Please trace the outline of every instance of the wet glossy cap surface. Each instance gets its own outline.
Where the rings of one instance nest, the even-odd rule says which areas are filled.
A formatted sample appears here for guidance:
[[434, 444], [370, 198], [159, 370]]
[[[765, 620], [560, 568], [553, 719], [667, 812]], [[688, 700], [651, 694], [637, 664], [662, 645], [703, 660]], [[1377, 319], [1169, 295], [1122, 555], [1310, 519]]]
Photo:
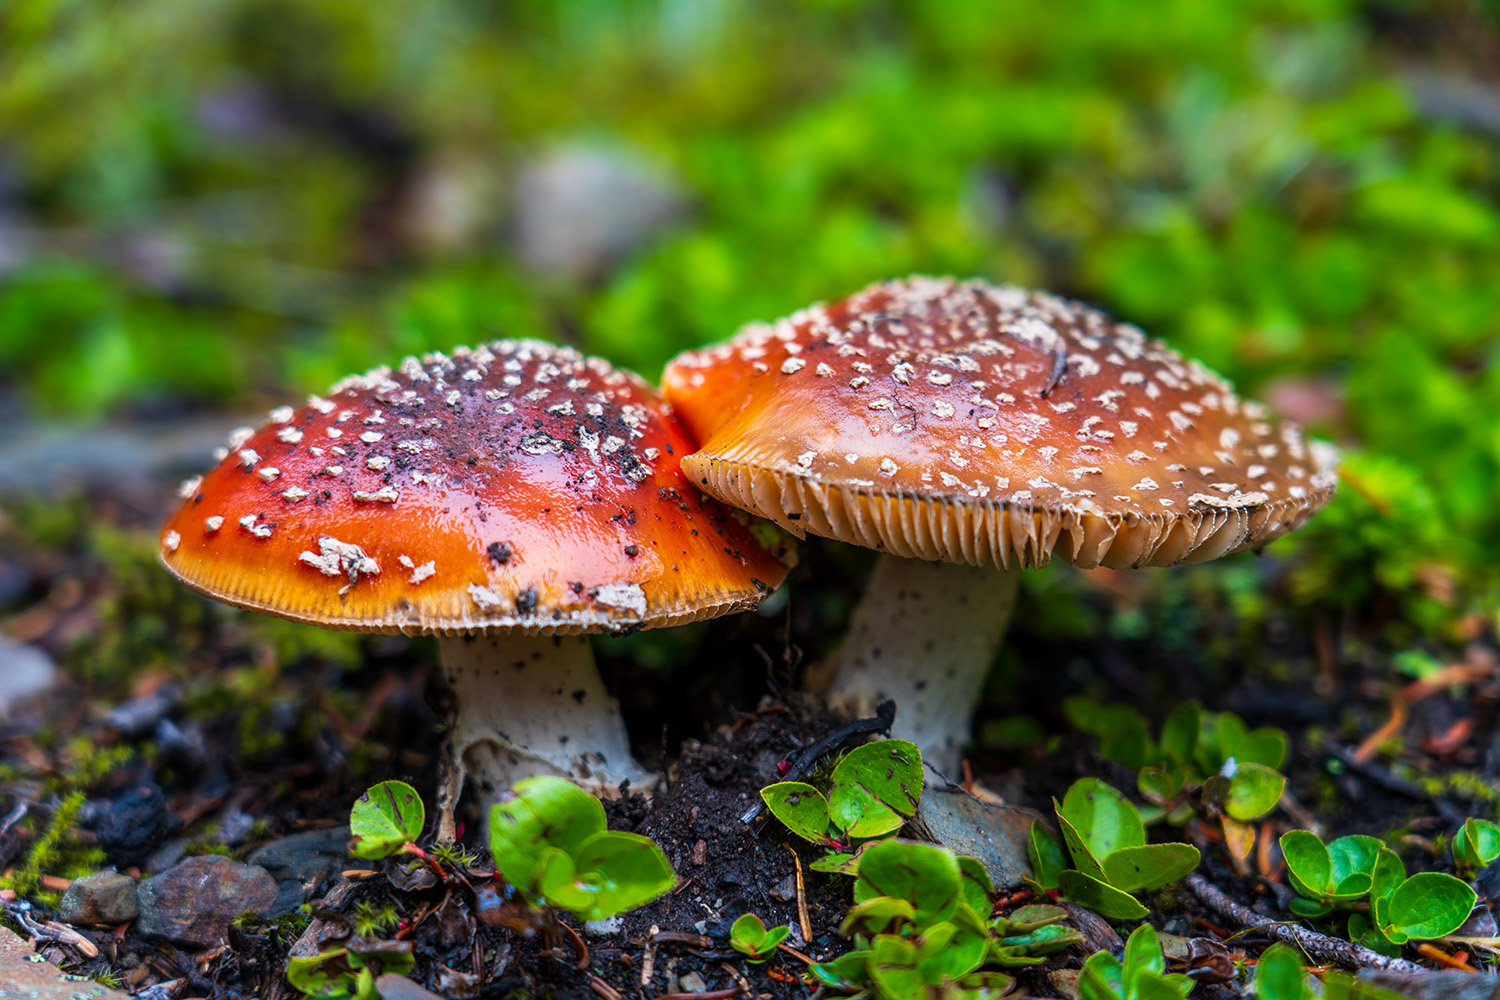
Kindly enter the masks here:
[[235, 431], [223, 458], [205, 477], [183, 484], [184, 503], [160, 533], [161, 559], [183, 582], [228, 603], [297, 620], [360, 631], [457, 632], [504, 627], [536, 632], [618, 630], [680, 623], [752, 607], [781, 581], [787, 569], [730, 511], [688, 483], [678, 463], [693, 444], [659, 398], [638, 378], [566, 348], [523, 340], [435, 354], [345, 380], [300, 408], [282, 407], [261, 428]]
[[980, 281], [915, 278], [878, 284], [833, 304], [815, 306], [771, 325], [751, 325], [728, 342], [675, 358], [664, 375], [664, 393], [702, 446], [683, 465], [702, 489], [791, 529], [829, 536], [905, 556], [973, 563], [1040, 565], [1055, 557], [1083, 566], [1144, 566], [1196, 561], [1264, 544], [1300, 523], [1331, 499], [1335, 484], [1333, 452], [1255, 402], [1240, 400], [1224, 380], [1139, 331], [1079, 302]]

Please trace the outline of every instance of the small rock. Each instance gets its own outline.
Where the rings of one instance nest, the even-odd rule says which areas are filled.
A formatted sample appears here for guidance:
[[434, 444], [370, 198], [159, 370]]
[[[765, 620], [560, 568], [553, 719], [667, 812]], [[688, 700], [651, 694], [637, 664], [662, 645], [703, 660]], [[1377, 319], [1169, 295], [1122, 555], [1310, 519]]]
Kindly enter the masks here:
[[71, 924], [121, 924], [134, 919], [138, 913], [137, 886], [134, 878], [114, 872], [101, 872], [93, 875], [74, 880], [65, 893], [60, 904], [60, 913], [64, 921]]
[[681, 991], [685, 993], [705, 993], [709, 987], [698, 972], [692, 971], [682, 976], [679, 980]]
[[13, 705], [24, 699], [38, 694], [50, 688], [55, 680], [56, 670], [54, 663], [46, 653], [34, 646], [14, 642], [0, 635], [0, 717], [5, 716]]
[[682, 200], [676, 180], [635, 150], [578, 143], [546, 153], [524, 166], [516, 182], [517, 236], [522, 257], [534, 270], [581, 278], [593, 276], [640, 245], [650, 235], [680, 213]]
[[1032, 823], [1042, 817], [1033, 810], [984, 803], [961, 790], [953, 791], [939, 787], [926, 787], [923, 792], [911, 829], [915, 836], [942, 844], [958, 854], [976, 857], [987, 870], [997, 890], [1013, 889], [1021, 885], [1030, 870], [1027, 854], [1027, 840]]
[[375, 985], [382, 1000], [444, 1000], [440, 996], [425, 989], [404, 976], [392, 973], [385, 973], [376, 978]]
[[142, 937], [165, 939], [182, 945], [201, 948], [211, 946], [223, 937], [230, 922], [246, 910], [264, 914], [277, 897], [278, 886], [275, 879], [262, 868], [243, 864], [221, 855], [205, 855], [187, 859], [172, 868], [141, 883], [138, 890], [139, 915], [135, 928]]
[[1079, 970], [1065, 969], [1060, 969], [1047, 972], [1047, 981], [1050, 989], [1059, 1000], [1080, 1000], [1081, 996], [1078, 986]]
[[352, 834], [346, 825], [333, 828], [296, 834], [270, 842], [252, 851], [246, 859], [247, 863], [263, 868], [278, 880], [293, 880], [304, 882], [326, 874], [331, 875], [342, 869], [348, 857], [348, 843]]
[[796, 882], [794, 873], [790, 873], [769, 890], [769, 894], [775, 899], [782, 902], [788, 902], [796, 898]]
[[93, 982], [81, 982], [64, 978], [64, 973], [35, 952], [31, 944], [4, 927], [0, 927], [0, 1000], [102, 1000], [127, 1000], [126, 995]]
[[153, 783], [146, 782], [124, 792], [113, 801], [106, 812], [95, 822], [95, 830], [101, 846], [113, 862], [122, 865], [140, 865], [177, 825], [177, 819], [167, 810], [165, 798], [160, 788]]

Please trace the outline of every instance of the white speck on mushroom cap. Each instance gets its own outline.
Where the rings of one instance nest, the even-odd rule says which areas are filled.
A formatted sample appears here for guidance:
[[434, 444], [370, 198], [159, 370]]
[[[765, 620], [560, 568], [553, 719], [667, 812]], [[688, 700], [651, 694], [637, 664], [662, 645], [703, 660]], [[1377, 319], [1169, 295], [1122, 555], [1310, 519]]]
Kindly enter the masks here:
[[[725, 343], [678, 356], [663, 375], [666, 396], [703, 445], [686, 463], [696, 473], [711, 459], [743, 480], [761, 469], [828, 489], [879, 480], [879, 495], [940, 497], [932, 483], [952, 478], [952, 499], [976, 497], [975, 483], [1008, 482], [985, 496], [985, 503], [1161, 521], [1165, 499], [1182, 508], [1204, 509], [1197, 496], [1215, 496], [1214, 509], [1270, 508], [1258, 520], [1273, 538], [1326, 502], [1335, 483], [1334, 458], [1326, 451], [1317, 463], [1316, 504], [1289, 504], [1298, 468], [1273, 461], [1264, 440], [1275, 439], [1294, 459], [1311, 451], [1298, 428], [1258, 404], [1240, 400], [1222, 378], [1129, 325], [1077, 301], [982, 282], [915, 277], [872, 286], [839, 302], [812, 307], [772, 324], [753, 324]], [[953, 446], [979, 431], [992, 441], [983, 451]], [[851, 463], [808, 462], [808, 455], [856, 454]], [[870, 380], [881, 380], [880, 398], [868, 397]], [[1174, 476], [1168, 463], [1197, 470]], [[769, 437], [751, 437], [763, 419]], [[1088, 480], [1088, 498], [1071, 484]], [[780, 374], [758, 375], [764, 365]]]
[[312, 567], [328, 577], [346, 576], [351, 584], [356, 583], [361, 575], [375, 575], [381, 572], [377, 562], [366, 554], [360, 546], [344, 542], [330, 536], [320, 536], [318, 540], [319, 552], [303, 551], [298, 556], [299, 561]]

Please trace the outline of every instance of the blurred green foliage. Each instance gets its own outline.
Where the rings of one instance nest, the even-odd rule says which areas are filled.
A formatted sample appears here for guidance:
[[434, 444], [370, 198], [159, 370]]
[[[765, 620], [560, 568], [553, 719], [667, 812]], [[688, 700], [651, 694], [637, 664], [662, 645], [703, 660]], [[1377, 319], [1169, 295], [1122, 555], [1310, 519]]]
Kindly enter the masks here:
[[[1463, 636], [1465, 614], [1493, 611], [1500, 588], [1500, 131], [1422, 81], [1470, 81], [1478, 90], [1500, 47], [1494, 4], [1285, 0], [1029, 3], [973, 0], [538, 0], [144, 0], [105, 8], [75, 0], [9, 0], [0, 18], [0, 384], [40, 415], [97, 417], [153, 395], [262, 403], [416, 351], [509, 334], [571, 340], [653, 377], [670, 354], [878, 279], [914, 272], [976, 274], [1093, 300], [1220, 370], [1251, 394], [1264, 390], [1347, 448], [1346, 485], [1333, 507], [1286, 544], [1294, 594], [1315, 607], [1398, 599], [1394, 638]], [[515, 247], [516, 175], [539, 152], [578, 142], [633, 151], [676, 180], [685, 207], [634, 251], [583, 277], [529, 271]]]

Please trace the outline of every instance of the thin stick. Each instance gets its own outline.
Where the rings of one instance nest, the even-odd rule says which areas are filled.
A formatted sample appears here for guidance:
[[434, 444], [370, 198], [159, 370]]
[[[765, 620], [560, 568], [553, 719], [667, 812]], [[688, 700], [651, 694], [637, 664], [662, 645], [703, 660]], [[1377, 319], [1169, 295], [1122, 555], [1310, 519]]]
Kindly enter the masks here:
[[1260, 915], [1232, 900], [1200, 875], [1193, 873], [1184, 878], [1185, 884], [1206, 906], [1225, 918], [1241, 926], [1255, 928], [1282, 942], [1299, 948], [1316, 964], [1337, 964], [1354, 969], [1367, 968], [1394, 972], [1415, 973], [1426, 971], [1421, 965], [1399, 958], [1390, 958], [1359, 945], [1306, 929], [1298, 925], [1280, 922]]
[[572, 939], [579, 956], [578, 961], [575, 967], [578, 971], [586, 971], [590, 964], [590, 955], [588, 947], [580, 935], [563, 921], [557, 921], [557, 926], [566, 932]]
[[796, 894], [800, 932], [804, 942], [811, 943], [812, 938], [809, 913], [805, 896], [803, 871], [800, 863], [800, 859], [793, 848], [788, 845], [784, 845], [793, 858], [795, 866], [795, 876]]

